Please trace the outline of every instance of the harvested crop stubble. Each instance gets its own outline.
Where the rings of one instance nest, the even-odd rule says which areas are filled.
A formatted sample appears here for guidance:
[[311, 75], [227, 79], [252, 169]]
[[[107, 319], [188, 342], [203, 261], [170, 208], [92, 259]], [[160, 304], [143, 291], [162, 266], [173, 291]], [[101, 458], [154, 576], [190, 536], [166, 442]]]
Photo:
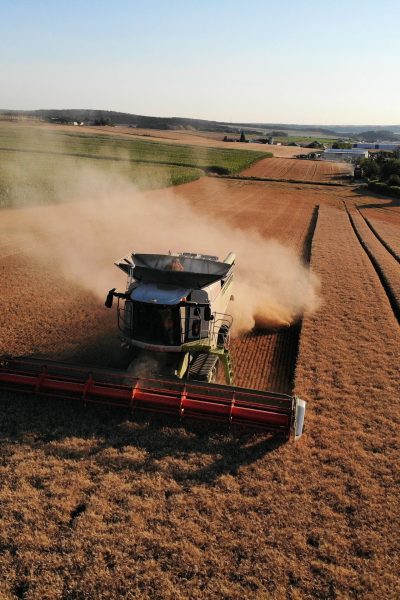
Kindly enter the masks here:
[[356, 202], [356, 204], [366, 217], [370, 217], [385, 223], [400, 227], [400, 200], [394, 199], [390, 200], [381, 198], [371, 197], [363, 197], [362, 203]]
[[348, 206], [348, 210], [351, 221], [362, 243], [370, 255], [372, 260], [376, 262], [375, 266], [383, 280], [383, 283], [392, 302], [397, 315], [400, 315], [400, 265], [396, 259], [392, 256], [370, 229], [358, 210], [351, 206]]
[[253, 166], [242, 171], [241, 175], [281, 179], [307, 180], [324, 181], [338, 179], [341, 177], [349, 175], [352, 171], [351, 167], [346, 163], [340, 163], [324, 161], [310, 160], [303, 160], [291, 158], [274, 158], [261, 160]]
[[[189, 597], [242, 599], [266, 595], [280, 599], [303, 572], [306, 581], [310, 576], [299, 555], [315, 552], [296, 531], [297, 518], [292, 509], [293, 504], [304, 505], [305, 491], [297, 482], [304, 467], [290, 449], [258, 435], [239, 438], [216, 426], [189, 426], [186, 430], [168, 420], [139, 418], [132, 422], [126, 414], [43, 399], [36, 400], [3, 394], [1, 401], [0, 435], [4, 460], [0, 462], [0, 502], [4, 509], [0, 514], [0, 570], [6, 576], [0, 583], [0, 595], [39, 598], [148, 598], [183, 599]], [[16, 353], [37, 352], [88, 363], [107, 364], [113, 347], [110, 341], [115, 335], [115, 315], [103, 308], [95, 296], [79, 286], [72, 286], [60, 276], [59, 265], [50, 255], [40, 262], [27, 255], [1, 261], [6, 284], [3, 299], [9, 311], [2, 322], [1, 350]], [[286, 239], [294, 240], [300, 250], [314, 204], [312, 200], [297, 202], [293, 217], [287, 191], [250, 183], [216, 182], [213, 193], [219, 204], [211, 209], [203, 184], [189, 188], [181, 200], [190, 203], [195, 199], [201, 213], [217, 214], [232, 206], [233, 222], [268, 233], [270, 226]], [[239, 384], [256, 377], [260, 383], [279, 385], [268, 376], [267, 344], [253, 373], [239, 372]], [[62, 215], [75, 209], [73, 205], [30, 209], [40, 217]], [[3, 213], [9, 230], [18, 229], [23, 210]], [[246, 345], [246, 360], [240, 369], [253, 364], [254, 357]], [[284, 206], [278, 219], [273, 216], [281, 201]], [[291, 462], [293, 474], [285, 471], [285, 459]], [[264, 338], [256, 333], [257, 353]], [[313, 585], [325, 589], [324, 581]]]
[[[176, 190], [181, 200], [197, 207], [198, 213], [224, 217], [226, 223], [265, 234], [278, 229], [280, 239], [292, 240], [299, 252], [314, 205], [321, 205], [313, 245], [312, 266], [321, 275], [324, 303], [318, 313], [304, 321], [296, 391], [308, 401], [305, 435], [299, 443], [282, 445], [261, 435], [236, 437], [221, 427], [194, 425], [183, 428], [169, 419], [131, 417], [123, 412], [5, 394], [1, 396], [0, 525], [0, 597], [69, 600], [101, 598], [183, 600], [187, 598], [218, 599], [365, 599], [398, 598], [396, 552], [393, 524], [398, 518], [399, 505], [395, 485], [397, 451], [399, 332], [377, 276], [353, 232], [337, 189], [295, 185], [200, 180]], [[64, 280], [53, 257], [40, 265], [28, 254], [1, 261], [4, 304], [9, 312], [0, 335], [1, 349], [8, 351], [54, 353], [65, 359], [108, 365], [115, 335], [115, 315], [101, 306], [95, 295]], [[255, 360], [244, 344], [237, 371], [243, 383], [257, 377], [260, 383], [270, 384], [266, 360], [253, 371], [239, 373]], [[20, 227], [21, 210], [2, 214], [7, 231]], [[116, 255], [126, 251], [126, 240], [114, 239]], [[37, 213], [49, 215], [50, 207], [39, 207]], [[157, 193], [147, 194], [149, 203]]]
[[360, 207], [363, 215], [367, 222], [374, 231], [388, 246], [394, 255], [395, 254], [400, 260], [400, 214], [398, 215], [388, 209], [386, 214], [385, 208], [379, 209], [364, 209]]
[[388, 246], [393, 254], [395, 254], [400, 261], [400, 225], [397, 225], [383, 222], [378, 219], [367, 218], [367, 222], [376, 233]]
[[0, 354], [24, 355], [37, 354], [52, 358], [62, 358], [87, 362], [96, 361], [100, 364], [107, 364], [106, 359], [110, 360], [110, 353], [118, 345], [115, 336], [115, 317], [101, 305], [95, 295], [65, 280], [60, 274], [59, 264], [51, 256], [46, 260], [39, 260], [29, 255], [29, 248], [15, 247], [13, 254], [0, 255], [1, 299], [0, 324]]
[[245, 334], [234, 340], [232, 350], [235, 367], [235, 380], [240, 384], [251, 388], [273, 390], [288, 394], [292, 394], [295, 356], [297, 352], [298, 336], [298, 326], [294, 326], [275, 332], [270, 332], [258, 330]]
[[204, 179], [194, 182], [176, 189], [176, 195], [187, 201], [202, 214], [208, 214], [210, 218], [217, 217], [228, 224], [244, 230], [255, 231], [267, 238], [274, 238], [285, 244], [290, 245], [298, 254], [302, 254], [302, 244], [310, 222], [314, 207], [321, 201], [329, 201], [332, 195], [327, 195], [325, 191], [319, 187], [270, 182], [266, 183], [249, 181]]
[[[296, 393], [305, 398], [314, 398], [307, 409], [307, 450], [315, 461], [315, 475], [308, 474], [310, 481], [309, 491], [312, 508], [308, 541], [320, 549], [313, 565], [314, 572], [324, 573], [324, 580], [333, 582], [330, 597], [396, 598], [398, 591], [397, 571], [395, 564], [397, 541], [392, 534], [392, 525], [399, 517], [399, 504], [396, 492], [396, 444], [400, 414], [398, 399], [400, 347], [399, 327], [384, 291], [369, 259], [357, 239], [344, 209], [321, 206], [312, 249], [312, 265], [322, 279], [323, 304], [318, 314], [306, 317], [303, 323], [299, 356], [296, 371]], [[300, 453], [306, 452], [304, 446], [299, 446]]]

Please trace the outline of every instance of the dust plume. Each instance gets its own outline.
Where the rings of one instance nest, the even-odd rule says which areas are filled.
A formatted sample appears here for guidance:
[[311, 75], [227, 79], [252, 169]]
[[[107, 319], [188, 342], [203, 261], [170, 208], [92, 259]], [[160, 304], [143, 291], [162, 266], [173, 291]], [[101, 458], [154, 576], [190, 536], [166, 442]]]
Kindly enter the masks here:
[[[129, 377], [150, 377], [150, 378], [155, 377], [161, 372], [160, 366], [162, 363], [162, 358], [160, 354], [160, 357], [153, 355], [142, 353], [143, 354], [135, 358], [129, 365], [126, 370]], [[129, 378], [127, 380], [129, 384]]]
[[[264, 239], [256, 231], [233, 228], [217, 216], [209, 217], [194, 210], [184, 198], [177, 196], [172, 188], [142, 193], [127, 179], [115, 173], [106, 173], [95, 167], [81, 167], [74, 172], [74, 178], [66, 180], [55, 191], [55, 200], [63, 203], [54, 205], [20, 208], [18, 212], [18, 231], [13, 232], [31, 255], [56, 263], [60, 273], [74, 284], [85, 288], [103, 301], [106, 292], [113, 287], [124, 290], [124, 275], [112, 264], [115, 260], [133, 251], [148, 252], [188, 251], [218, 255], [222, 261], [230, 250], [237, 254], [234, 300], [229, 310], [233, 313], [236, 333], [251, 329], [255, 325], [265, 327], [289, 326], [304, 313], [314, 311], [318, 305], [318, 280], [289, 247], [284, 246], [277, 241]], [[12, 222], [12, 211], [3, 210], [2, 223]]]

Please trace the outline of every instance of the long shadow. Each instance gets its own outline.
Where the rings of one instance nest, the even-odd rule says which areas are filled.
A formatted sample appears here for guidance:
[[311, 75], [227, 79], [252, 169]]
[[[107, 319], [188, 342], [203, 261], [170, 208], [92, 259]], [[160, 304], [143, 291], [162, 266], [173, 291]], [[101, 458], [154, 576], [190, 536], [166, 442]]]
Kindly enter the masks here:
[[353, 183], [354, 179], [352, 175], [345, 173], [341, 173], [343, 174], [331, 175], [330, 176], [330, 180], [341, 181], [343, 181], [349, 183]]
[[[249, 433], [221, 424], [187, 421], [183, 425], [178, 418], [138, 413], [132, 414], [126, 409], [97, 406], [85, 406], [79, 402], [3, 392], [0, 396], [0, 442], [2, 449], [0, 459], [7, 460], [7, 456], [14, 451], [14, 444], [21, 444], [40, 451], [49, 456], [58, 456], [62, 459], [82, 460], [88, 458], [104, 468], [122, 468], [153, 473], [159, 468], [158, 462], [167, 457], [175, 458], [169, 473], [182, 485], [190, 485], [200, 481], [211, 484], [222, 474], [235, 474], [240, 466], [255, 462], [284, 443], [283, 437], [260, 433]], [[114, 328], [105, 322], [106, 331], [99, 332], [88, 341], [83, 334], [83, 344], [76, 349], [61, 352], [57, 346], [53, 352], [38, 357], [49, 360], [59, 360], [73, 364], [90, 364], [96, 367], [126, 369], [131, 360], [130, 354], [122, 350]], [[122, 450], [128, 447], [144, 451], [144, 460], [134, 461]], [[207, 461], [205, 466], [199, 465], [195, 455], [209, 455], [212, 459]], [[105, 452], [109, 448], [118, 449], [118, 464]], [[182, 456], [187, 457], [187, 463], [181, 462]]]
[[364, 239], [356, 224], [354, 219], [351, 213], [344, 202], [345, 209], [352, 228], [356, 237], [370, 260], [378, 276], [392, 308], [394, 315], [399, 323], [400, 325], [400, 307], [397, 296], [396, 291], [381, 264], [369, 246]]
[[[13, 444], [21, 444], [50, 456], [56, 455], [65, 459], [90, 459], [107, 468], [116, 468], [112, 458], [104, 451], [109, 448], [118, 450], [118, 466], [151, 473], [158, 469], [158, 460], [169, 457], [176, 458], [169, 470], [178, 482], [201, 482], [211, 483], [223, 473], [235, 474], [240, 466], [255, 462], [284, 443], [283, 439], [262, 434], [251, 434], [228, 429], [225, 425], [186, 422], [184, 429], [178, 419], [135, 414], [133, 418], [129, 410], [100, 407], [85, 407], [81, 404], [49, 398], [24, 396], [18, 394], [0, 393], [0, 441], [1, 449], [0, 460], [6, 460], [14, 451]], [[125, 368], [130, 361], [129, 355], [120, 351], [116, 335], [116, 327], [106, 319], [100, 321], [102, 331], [94, 333], [86, 330], [78, 320], [74, 327], [80, 328], [81, 334], [74, 341], [75, 349], [60, 351], [59, 344], [54, 344], [54, 350], [42, 359], [56, 359], [76, 364], [87, 363], [98, 367]], [[134, 461], [122, 450], [129, 446], [143, 451], [145, 458]], [[205, 455], [211, 457], [209, 461], [197, 461], [195, 457]], [[184, 469], [184, 460], [179, 460], [186, 456], [192, 465]], [[77, 347], [81, 337], [83, 343]]]
[[400, 198], [390, 197], [386, 196], [377, 194], [367, 189], [360, 188], [356, 188], [352, 191], [357, 194], [361, 196], [371, 196], [369, 197], [385, 201], [385, 203], [379, 202], [380, 203], [360, 204], [356, 204], [357, 208], [367, 209], [368, 208], [400, 208]]
[[[168, 472], [178, 483], [189, 486], [199, 481], [211, 484], [222, 474], [236, 474], [240, 466], [251, 464], [276, 449], [283, 443], [282, 437], [231, 430], [226, 426], [207, 423], [186, 422], [184, 427], [174, 417], [151, 416], [141, 413], [135, 414], [133, 420], [130, 412], [123, 409], [113, 409], [106, 407], [87, 407], [71, 402], [46, 398], [21, 397], [6, 393], [0, 397], [0, 408], [3, 417], [0, 426], [0, 440], [2, 447], [2, 461], [15, 451], [14, 443], [22, 444], [49, 456], [78, 461], [87, 459], [109, 469], [130, 469], [134, 471], [154, 473], [159, 469], [159, 461], [168, 457], [178, 459], [187, 458], [180, 467], [180, 460], [174, 461]], [[191, 459], [198, 454], [216, 457], [205, 466], [190, 468]], [[140, 460], [132, 459], [129, 452], [123, 452], [130, 446], [136, 450], [144, 451]], [[110, 448], [118, 450], [111, 456], [103, 451]]]
[[61, 350], [57, 349], [52, 353], [47, 353], [46, 356], [40, 356], [44, 359], [60, 361], [74, 365], [86, 366], [86, 365], [97, 368], [119, 369], [123, 370], [127, 369], [132, 360], [131, 354], [121, 348], [120, 340], [116, 337], [115, 330], [111, 329], [104, 330], [106, 331], [96, 333], [92, 338], [90, 342], [83, 340], [82, 344], [78, 349], [68, 350]]
[[312, 243], [317, 223], [318, 219], [319, 209], [319, 205], [316, 205], [313, 210], [313, 211], [305, 238], [303, 244], [302, 253], [302, 257], [305, 262], [309, 264], [311, 259], [311, 255]]

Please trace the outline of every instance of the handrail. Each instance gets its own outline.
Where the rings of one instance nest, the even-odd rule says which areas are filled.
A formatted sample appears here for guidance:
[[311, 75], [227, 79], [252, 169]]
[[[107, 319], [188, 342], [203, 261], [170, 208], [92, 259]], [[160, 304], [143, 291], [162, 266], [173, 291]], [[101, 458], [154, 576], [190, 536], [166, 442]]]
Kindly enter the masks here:
[[[230, 336], [230, 332], [233, 321], [233, 317], [229, 314], [214, 312], [212, 315], [213, 319], [209, 321], [202, 320], [197, 316], [191, 316], [185, 315], [180, 317], [181, 344], [185, 344], [189, 341], [200, 341], [209, 338], [211, 347], [220, 346], [228, 347]], [[126, 302], [123, 308], [120, 305], [120, 298], [118, 298], [118, 306], [117, 310], [118, 326], [119, 330], [128, 337], [128, 332], [133, 331], [133, 313], [125, 308]], [[197, 334], [193, 333], [192, 324], [200, 320], [201, 324]], [[191, 332], [190, 339], [188, 335], [189, 330]], [[222, 337], [222, 343], [218, 342]], [[129, 339], [135, 339], [133, 336]], [[181, 335], [184, 331], [184, 336]]]

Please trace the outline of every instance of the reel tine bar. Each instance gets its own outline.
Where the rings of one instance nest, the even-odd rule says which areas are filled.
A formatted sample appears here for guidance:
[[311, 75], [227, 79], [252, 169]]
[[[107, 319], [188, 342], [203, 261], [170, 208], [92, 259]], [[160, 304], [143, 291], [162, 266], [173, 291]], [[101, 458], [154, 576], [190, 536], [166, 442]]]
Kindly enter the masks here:
[[214, 421], [280, 433], [289, 438], [294, 422], [296, 405], [294, 397], [282, 394], [200, 382], [160, 379], [135, 378], [124, 372], [89, 368], [80, 368], [58, 362], [49, 362], [45, 365], [35, 359], [1, 359], [0, 364], [0, 389], [43, 396], [83, 401], [87, 404], [92, 403], [170, 414], [182, 418], [190, 418]]

